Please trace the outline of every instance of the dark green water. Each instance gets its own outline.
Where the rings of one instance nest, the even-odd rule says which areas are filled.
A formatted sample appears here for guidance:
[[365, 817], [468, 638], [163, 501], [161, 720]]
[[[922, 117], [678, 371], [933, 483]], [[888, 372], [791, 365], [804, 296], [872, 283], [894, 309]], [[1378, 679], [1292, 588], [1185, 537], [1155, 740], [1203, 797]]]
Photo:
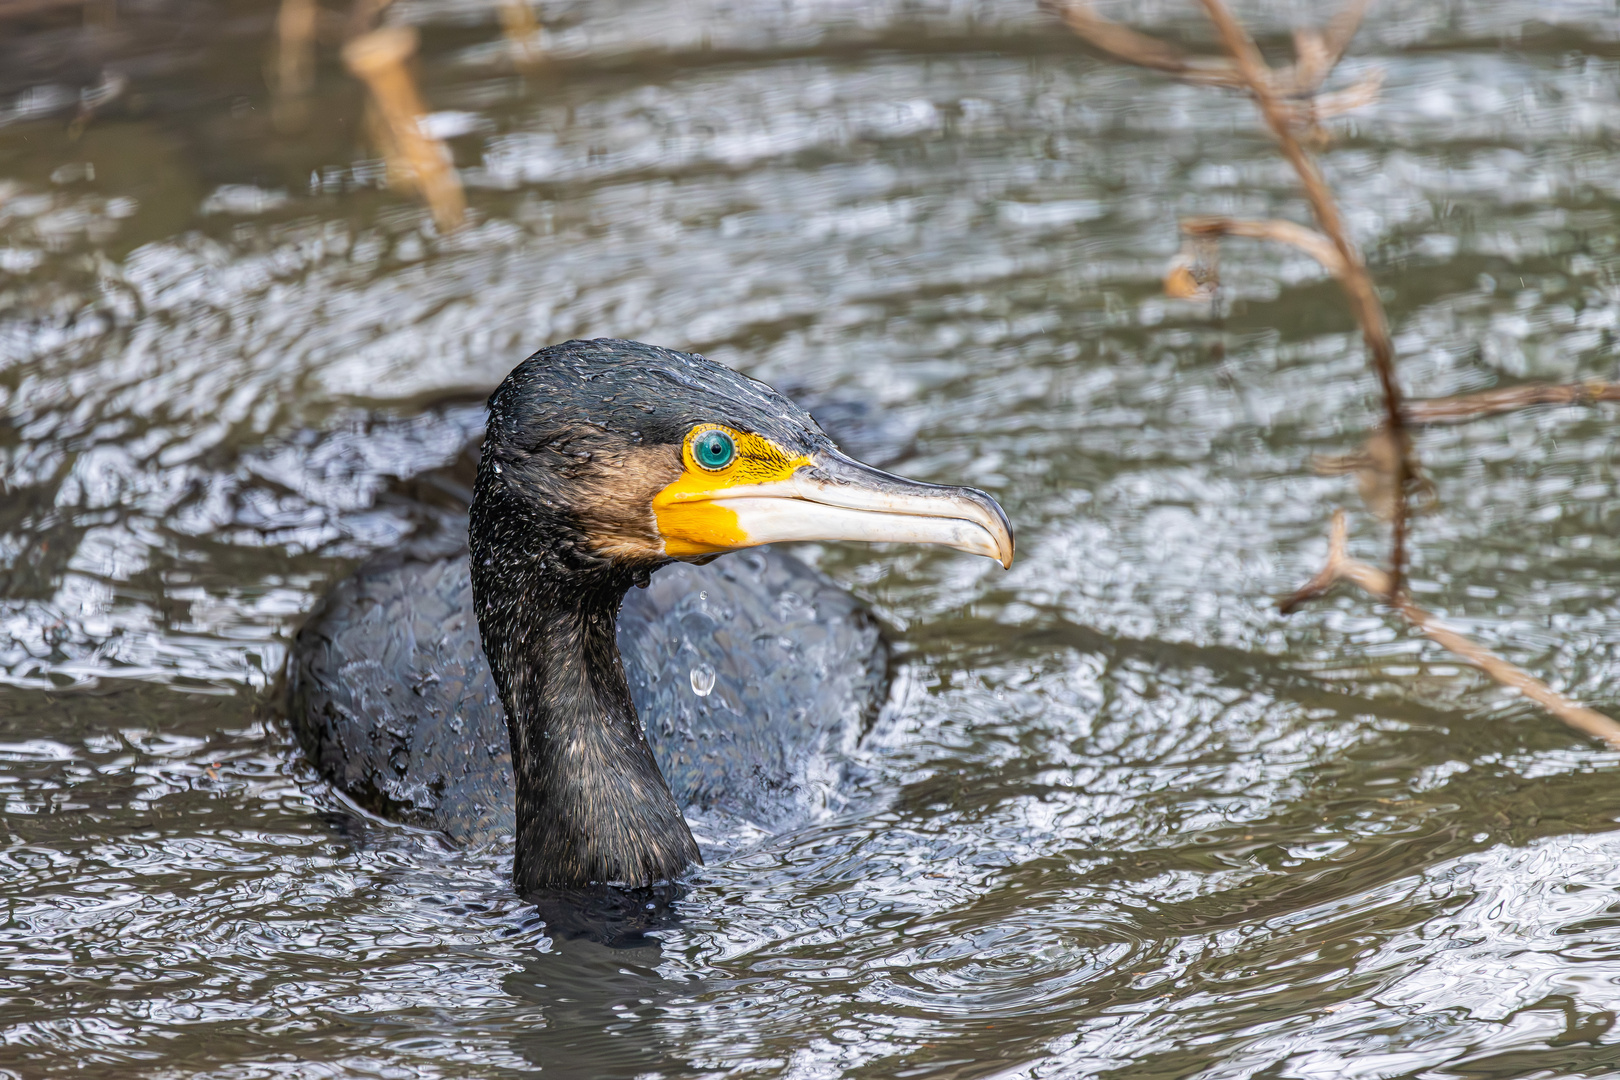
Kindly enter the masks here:
[[[1376, 417], [1375, 388], [1337, 291], [1301, 255], [1234, 241], [1223, 260], [1232, 308], [1222, 324], [1159, 293], [1179, 213], [1304, 216], [1247, 103], [1099, 61], [1018, 0], [548, 3], [554, 67], [524, 80], [510, 70], [493, 9], [469, 0], [399, 0], [391, 16], [423, 27], [422, 83], [468, 182], [473, 225], [440, 239], [415, 204], [385, 191], [359, 133], [361, 94], [326, 47], [308, 130], [277, 134], [263, 80], [272, 6], [129, 6], [93, 34], [64, 16], [0, 30], [0, 1046], [0, 1068], [17, 1077], [560, 1076], [1517, 1078], [1620, 1075], [1620, 760], [1502, 692], [1348, 594], [1283, 621], [1271, 602], [1317, 569], [1332, 508], [1353, 508], [1355, 551], [1376, 558], [1383, 544], [1347, 478], [1314, 476], [1310, 456], [1352, 450]], [[335, 575], [417, 527], [404, 479], [447, 463], [479, 428], [478, 398], [538, 344], [606, 333], [697, 350], [768, 380], [877, 401], [918, 434], [909, 474], [991, 490], [1020, 530], [1014, 570], [950, 553], [829, 547], [804, 552], [879, 612], [902, 666], [888, 716], [860, 754], [868, 778], [849, 810], [705, 871], [662, 947], [623, 951], [551, 940], [506, 887], [503, 851], [468, 852], [353, 814], [301, 765], [274, 713], [271, 687], [291, 629]], [[1612, 377], [1620, 301], [1620, 35], [1612, 3], [1390, 4], [1374, 12], [1340, 78], [1384, 66], [1384, 100], [1344, 122], [1325, 164], [1386, 294], [1407, 386], [1426, 397], [1540, 379]], [[1414, 584], [1421, 602], [1576, 697], [1620, 710], [1620, 516], [1612, 409], [1518, 414], [1422, 435], [1441, 505], [1416, 525]], [[1116, 12], [1171, 35], [1208, 40], [1193, 8], [1155, 2]], [[73, 140], [73, 103], [106, 69], [130, 87]], [[1305, 6], [1247, 10], [1276, 43]]]

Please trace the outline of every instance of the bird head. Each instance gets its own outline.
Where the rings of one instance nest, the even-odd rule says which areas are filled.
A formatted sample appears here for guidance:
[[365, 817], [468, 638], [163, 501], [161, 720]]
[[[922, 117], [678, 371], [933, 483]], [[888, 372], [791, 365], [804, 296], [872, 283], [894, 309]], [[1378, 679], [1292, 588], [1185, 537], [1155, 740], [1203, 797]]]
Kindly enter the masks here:
[[492, 397], [474, 507], [475, 529], [497, 530], [502, 549], [530, 548], [574, 568], [609, 566], [641, 572], [673, 560], [703, 562], [720, 554], [769, 543], [792, 541], [854, 541], [934, 544], [988, 557], [1010, 567], [1014, 552], [1012, 531], [1002, 508], [982, 490], [912, 481], [868, 466], [842, 453], [808, 413], [768, 386], [701, 357], [629, 341], [572, 341], [542, 349], [513, 370]]

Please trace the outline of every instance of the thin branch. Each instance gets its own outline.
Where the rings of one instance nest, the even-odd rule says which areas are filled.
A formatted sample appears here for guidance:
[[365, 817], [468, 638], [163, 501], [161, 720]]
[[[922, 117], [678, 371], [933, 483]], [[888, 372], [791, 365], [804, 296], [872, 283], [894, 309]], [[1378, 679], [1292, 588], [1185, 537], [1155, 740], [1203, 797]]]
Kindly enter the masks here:
[[1371, 0], [1351, 0], [1348, 4], [1336, 14], [1323, 31], [1296, 31], [1295, 38], [1297, 61], [1292, 71], [1294, 93], [1304, 95], [1314, 93], [1340, 61], [1359, 28]]
[[1305, 100], [1310, 123], [1360, 109], [1377, 101], [1386, 75], [1382, 68], [1371, 68], [1358, 80], [1342, 90], [1315, 94]]
[[1251, 37], [1222, 0], [1200, 0], [1234, 60], [1282, 152], [1299, 177], [1321, 232], [1332, 242], [1345, 267], [1338, 277], [1362, 332], [1384, 399], [1386, 428], [1401, 450], [1397, 472], [1389, 582], [1393, 596], [1403, 588], [1408, 517], [1407, 494], [1417, 473], [1405, 427], [1401, 390], [1395, 375], [1393, 347], [1383, 307], [1360, 254], [1354, 246], [1331, 191], [1318, 166], [1297, 138], [1286, 105], [1274, 92], [1271, 75]]
[[[1191, 83], [1241, 89], [1247, 86], [1240, 69], [1228, 58], [1190, 56], [1180, 48], [1100, 15], [1089, 0], [1041, 0], [1042, 5], [1063, 20], [1077, 36], [1119, 60], [1165, 73]], [[1322, 31], [1304, 30], [1295, 32], [1296, 64], [1270, 73], [1274, 89], [1285, 97], [1312, 98], [1340, 60], [1360, 25], [1370, 0], [1351, 0]]]
[[[1395, 511], [1395, 476], [1398, 459], [1398, 449], [1386, 431], [1381, 428], [1371, 433], [1356, 452], [1342, 455], [1313, 455], [1312, 466], [1317, 475], [1354, 475], [1363, 504], [1380, 520], [1390, 521]], [[1435, 499], [1433, 484], [1423, 477], [1410, 496], [1414, 506]]]
[[1330, 21], [1323, 34], [1328, 51], [1335, 66], [1348, 48], [1359, 29], [1366, 12], [1371, 7], [1371, 0], [1351, 0]]
[[1099, 15], [1087, 0], [1043, 0], [1043, 5], [1063, 20], [1074, 33], [1098, 49], [1122, 61], [1166, 73], [1189, 82], [1237, 88], [1244, 84], [1233, 63], [1223, 58], [1193, 58], [1174, 46]]
[[[1539, 703], [1563, 722], [1620, 750], [1620, 723], [1575, 703], [1414, 605], [1403, 586], [1410, 494], [1419, 487], [1407, 424], [1453, 422], [1540, 404], [1577, 404], [1620, 399], [1620, 387], [1598, 382], [1575, 386], [1530, 386], [1433, 401], [1405, 403], [1394, 372], [1393, 346], [1381, 301], [1323, 175], [1299, 139], [1319, 117], [1367, 103], [1375, 94], [1382, 74], [1374, 71], [1331, 101], [1317, 98], [1316, 90], [1341, 57], [1360, 24], [1370, 0], [1351, 0], [1325, 31], [1296, 33], [1297, 64], [1283, 73], [1268, 68], [1248, 33], [1222, 0], [1201, 0], [1232, 59], [1232, 67], [1200, 64], [1196, 81], [1230, 86], [1234, 69], [1240, 86], [1251, 93], [1282, 152], [1299, 177], [1320, 232], [1288, 221], [1244, 221], [1217, 216], [1183, 220], [1181, 230], [1190, 242], [1229, 234], [1284, 242], [1310, 254], [1340, 281], [1359, 325], [1383, 393], [1386, 422], [1362, 454], [1338, 461], [1339, 471], [1356, 471], [1374, 509], [1386, 504], [1394, 522], [1390, 570], [1386, 572], [1347, 557], [1345, 514], [1335, 512], [1328, 562], [1307, 584], [1279, 604], [1285, 615], [1346, 581], [1385, 601], [1415, 629], [1502, 684]], [[1079, 35], [1117, 58], [1193, 80], [1190, 60], [1174, 48], [1098, 17], [1084, 0], [1047, 0]], [[1214, 286], [1194, 275], [1195, 255], [1185, 247], [1166, 280], [1167, 292], [1181, 296], [1202, 295]]]
[[1285, 220], [1247, 220], [1213, 216], [1201, 216], [1181, 220], [1180, 227], [1184, 234], [1196, 236], [1240, 236], [1289, 244], [1312, 256], [1336, 277], [1342, 278], [1346, 271], [1345, 263], [1337, 247], [1325, 236], [1304, 226]]
[[[1284, 156], [1299, 177], [1321, 233], [1282, 223], [1231, 223], [1219, 230], [1278, 239], [1306, 250], [1330, 269], [1342, 286], [1361, 330], [1384, 400], [1385, 426], [1400, 451], [1392, 520], [1391, 587], [1401, 589], [1407, 555], [1408, 495], [1418, 473], [1405, 423], [1401, 390], [1395, 375], [1393, 347], [1383, 307], [1360, 254], [1352, 242], [1326, 179], [1299, 139], [1299, 129], [1311, 126], [1319, 114], [1310, 100], [1302, 104], [1296, 98], [1310, 96], [1343, 53], [1363, 18], [1369, 0], [1352, 0], [1323, 33], [1304, 33], [1295, 38], [1301, 54], [1293, 69], [1278, 73], [1267, 67], [1250, 35], [1222, 0], [1201, 0], [1231, 59], [1226, 65], [1192, 60], [1177, 48], [1097, 15], [1088, 0], [1044, 0], [1079, 36], [1121, 60], [1166, 72], [1185, 80], [1245, 88], [1251, 93]], [[1374, 93], [1379, 75], [1371, 75], [1332, 107], [1348, 107]], [[1178, 278], [1171, 284], [1185, 294], [1187, 283]], [[1333, 248], [1330, 256], [1320, 240]]]
[[1543, 405], [1585, 405], [1620, 401], [1620, 384], [1598, 381], [1563, 385], [1532, 384], [1443, 398], [1408, 401], [1404, 407], [1404, 415], [1409, 425], [1455, 424], [1482, 417]]
[[1620, 724], [1605, 715], [1575, 703], [1520, 668], [1458, 632], [1443, 625], [1434, 615], [1414, 605], [1407, 594], [1394, 592], [1387, 573], [1347, 556], [1347, 526], [1344, 511], [1336, 510], [1332, 520], [1329, 555], [1323, 568], [1303, 587], [1279, 603], [1279, 610], [1286, 616], [1310, 600], [1320, 598], [1341, 582], [1348, 582], [1374, 596], [1382, 598], [1411, 625], [1444, 648], [1499, 683], [1531, 699], [1568, 726], [1607, 743], [1611, 748], [1620, 749]]

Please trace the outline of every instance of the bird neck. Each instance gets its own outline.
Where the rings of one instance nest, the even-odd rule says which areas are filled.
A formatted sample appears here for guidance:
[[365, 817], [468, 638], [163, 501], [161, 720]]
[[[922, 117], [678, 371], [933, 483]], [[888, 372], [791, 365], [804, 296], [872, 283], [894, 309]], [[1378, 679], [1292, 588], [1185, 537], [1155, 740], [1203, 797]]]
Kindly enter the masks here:
[[485, 649], [507, 714], [516, 786], [515, 886], [522, 896], [546, 889], [610, 883], [638, 887], [672, 879], [701, 858], [686, 823], [656, 763], [631, 700], [616, 639], [618, 610], [635, 575], [609, 567], [583, 568], [548, 547], [544, 530], [501, 530], [501, 535], [480, 534], [475, 518], [471, 553], [475, 602]]

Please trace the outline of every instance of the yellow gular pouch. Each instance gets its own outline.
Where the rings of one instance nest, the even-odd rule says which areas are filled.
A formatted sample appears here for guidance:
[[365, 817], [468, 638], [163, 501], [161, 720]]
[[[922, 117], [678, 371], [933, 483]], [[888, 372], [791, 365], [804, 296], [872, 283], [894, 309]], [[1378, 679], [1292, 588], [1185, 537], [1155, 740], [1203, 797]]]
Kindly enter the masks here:
[[683, 473], [655, 496], [651, 505], [667, 557], [682, 559], [727, 552], [750, 546], [750, 539], [740, 525], [737, 513], [725, 505], [722, 495], [735, 493], [734, 489], [787, 481], [811, 459], [805, 455], [794, 456], [767, 438], [722, 425], [705, 423], [694, 426], [682, 442]]

